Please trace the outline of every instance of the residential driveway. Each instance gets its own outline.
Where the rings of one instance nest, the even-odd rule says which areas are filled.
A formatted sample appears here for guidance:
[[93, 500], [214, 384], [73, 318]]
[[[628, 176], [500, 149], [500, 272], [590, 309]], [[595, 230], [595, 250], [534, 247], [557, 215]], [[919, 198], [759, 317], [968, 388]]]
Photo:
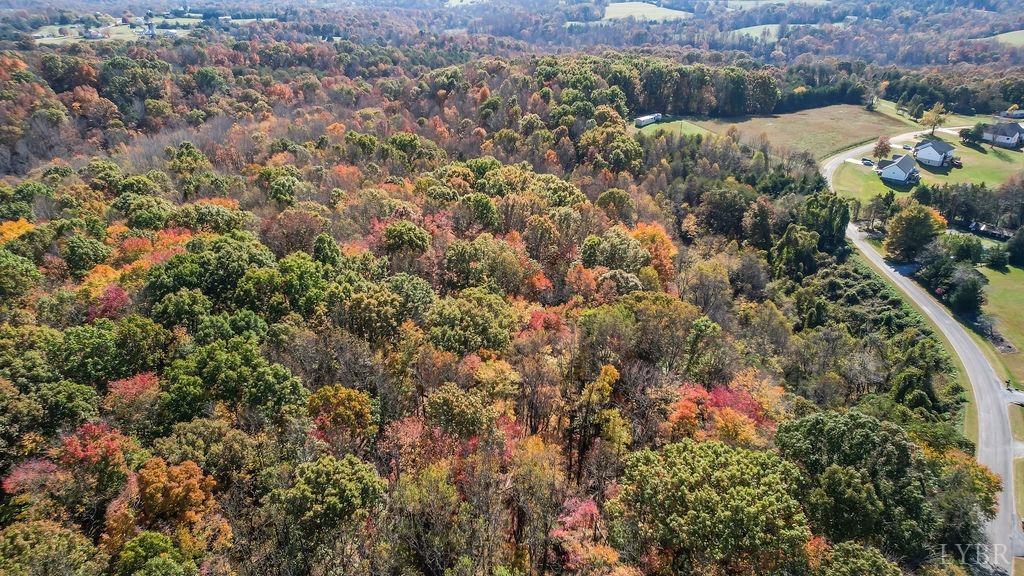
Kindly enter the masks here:
[[[913, 280], [890, 266], [856, 226], [852, 224], [847, 228], [846, 235], [856, 248], [896, 286], [918, 305], [952, 345], [952, 352], [959, 356], [972, 386], [978, 413], [979, 435], [976, 458], [1003, 479], [1003, 489], [998, 498], [999, 509], [997, 515], [989, 524], [986, 531], [990, 546], [984, 550], [986, 563], [998, 573], [1012, 573], [1012, 556], [1024, 555], [1024, 539], [1014, 505], [1013, 461], [1016, 448], [1009, 424], [1008, 407], [1012, 401], [1024, 399], [1024, 394], [1006, 391], [983, 352], [965, 328], [946, 309]], [[835, 170], [850, 158], [858, 158], [873, 149], [873, 142], [836, 155], [823, 161], [820, 169], [831, 187]], [[891, 137], [892, 142], [912, 139], [930, 131], [924, 130]]]

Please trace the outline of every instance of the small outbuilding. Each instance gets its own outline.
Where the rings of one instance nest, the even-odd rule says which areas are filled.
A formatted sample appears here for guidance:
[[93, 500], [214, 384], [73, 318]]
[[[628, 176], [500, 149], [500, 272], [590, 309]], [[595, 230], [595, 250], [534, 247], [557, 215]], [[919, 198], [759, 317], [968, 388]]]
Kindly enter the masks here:
[[661, 113], [655, 113], [637, 117], [635, 121], [635, 125], [638, 129], [648, 125], [653, 124], [662, 120], [663, 116]]

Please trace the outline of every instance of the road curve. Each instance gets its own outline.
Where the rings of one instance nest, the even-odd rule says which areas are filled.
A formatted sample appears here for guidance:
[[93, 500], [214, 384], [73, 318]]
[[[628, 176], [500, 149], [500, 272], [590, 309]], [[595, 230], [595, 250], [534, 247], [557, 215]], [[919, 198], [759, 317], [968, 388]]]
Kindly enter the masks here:
[[[981, 349], [965, 328], [948, 311], [945, 307], [929, 295], [919, 284], [892, 268], [855, 225], [849, 224], [846, 233], [847, 237], [860, 252], [897, 287], [918, 305], [945, 336], [960, 359], [972, 386], [978, 413], [979, 431], [977, 459], [1003, 479], [1003, 489], [998, 499], [999, 512], [988, 525], [986, 531], [989, 541], [987, 548], [978, 548], [983, 552], [979, 557], [997, 571], [1012, 573], [1012, 556], [1024, 555], [1024, 539], [1014, 505], [1013, 466], [1015, 444], [1008, 420], [1008, 406], [1015, 396], [1006, 390]], [[821, 162], [821, 170], [830, 187], [836, 170], [845, 162], [870, 152], [874, 146], [873, 142], [840, 153]], [[894, 143], [910, 140], [929, 131], [907, 132], [890, 138]], [[950, 133], [957, 128], [943, 130]]]

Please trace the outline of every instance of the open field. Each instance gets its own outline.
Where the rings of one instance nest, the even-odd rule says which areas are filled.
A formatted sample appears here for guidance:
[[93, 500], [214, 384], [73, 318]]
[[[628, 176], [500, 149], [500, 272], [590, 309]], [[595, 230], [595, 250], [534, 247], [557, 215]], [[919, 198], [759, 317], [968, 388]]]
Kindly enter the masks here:
[[[997, 329], [1019, 349], [1017, 353], [1009, 354], [995, 353], [999, 360], [1003, 363], [1018, 387], [1024, 383], [1024, 317], [1021, 313], [1024, 309], [1024, 269], [1011, 266], [1005, 273], [985, 267], [979, 268], [989, 281], [986, 289], [987, 301], [983, 310], [995, 318]], [[1024, 440], [1023, 432], [1020, 440]]]
[[[762, 38], [768, 41], [778, 41], [781, 28], [781, 24], [762, 24], [736, 29], [729, 32], [733, 34], [749, 36], [755, 38]], [[789, 30], [804, 27], [819, 28], [825, 26], [824, 24], [789, 24]], [[839, 27], [845, 25], [841, 22], [832, 24], [832, 26]]]
[[670, 20], [688, 18], [692, 16], [692, 13], [683, 11], [666, 8], [643, 2], [617, 2], [608, 5], [603, 19], [607, 20], [612, 19], [622, 19], [632, 17], [639, 20]]
[[1024, 46], [1024, 30], [1018, 30], [1016, 31], [1008, 32], [985, 38], [981, 38], [984, 40], [995, 40], [1001, 43], [1013, 46]]
[[750, 36], [756, 38], [763, 38], [772, 41], [777, 40], [780, 28], [780, 24], [766, 24], [762, 25], [758, 25], [741, 28], [731, 31], [733, 34]]
[[[881, 113], [894, 119], [902, 122], [909, 126], [920, 129], [926, 128], [916, 122], [906, 114], [897, 114], [896, 109], [896, 103], [892, 101], [879, 99], [876, 103], [876, 110]], [[953, 127], [964, 126], [972, 126], [979, 122], [986, 122], [990, 121], [991, 117], [986, 115], [966, 115], [949, 113], [947, 116], [945, 126]]]
[[[991, 186], [997, 186], [1013, 175], [1024, 170], [1024, 152], [983, 145], [967, 146], [963, 144], [954, 136], [943, 134], [940, 138], [955, 146], [955, 155], [961, 157], [964, 167], [960, 169], [940, 168], [918, 165], [922, 182], [930, 184], [969, 183], [985, 183]], [[847, 162], [837, 170], [835, 176], [835, 188], [842, 195], [859, 199], [865, 203], [877, 194], [883, 194], [891, 189], [898, 194], [910, 192], [911, 187], [900, 187], [882, 182], [874, 173], [872, 168]], [[894, 153], [900, 153], [899, 143], [894, 143]]]
[[711, 133], [707, 129], [687, 120], [680, 120], [661, 122], [646, 126], [638, 130], [639, 132], [650, 135], [662, 131], [674, 134], [678, 136], [687, 136], [700, 134], [702, 135]]
[[906, 124], [881, 114], [869, 112], [860, 106], [842, 104], [778, 115], [727, 119], [713, 119], [694, 121], [697, 125], [723, 135], [730, 126], [735, 126], [743, 139], [752, 140], [764, 133], [772, 143], [784, 149], [808, 151], [816, 158], [820, 159], [852, 146], [875, 139], [878, 135], [906, 132]]

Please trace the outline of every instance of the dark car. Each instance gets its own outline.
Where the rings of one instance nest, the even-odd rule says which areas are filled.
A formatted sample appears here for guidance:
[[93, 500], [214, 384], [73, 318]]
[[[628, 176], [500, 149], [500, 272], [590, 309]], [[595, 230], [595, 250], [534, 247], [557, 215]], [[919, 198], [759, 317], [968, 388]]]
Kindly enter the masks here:
[[865, 157], [861, 159], [861, 163], [866, 166], [871, 166], [875, 163], [870, 159]]

